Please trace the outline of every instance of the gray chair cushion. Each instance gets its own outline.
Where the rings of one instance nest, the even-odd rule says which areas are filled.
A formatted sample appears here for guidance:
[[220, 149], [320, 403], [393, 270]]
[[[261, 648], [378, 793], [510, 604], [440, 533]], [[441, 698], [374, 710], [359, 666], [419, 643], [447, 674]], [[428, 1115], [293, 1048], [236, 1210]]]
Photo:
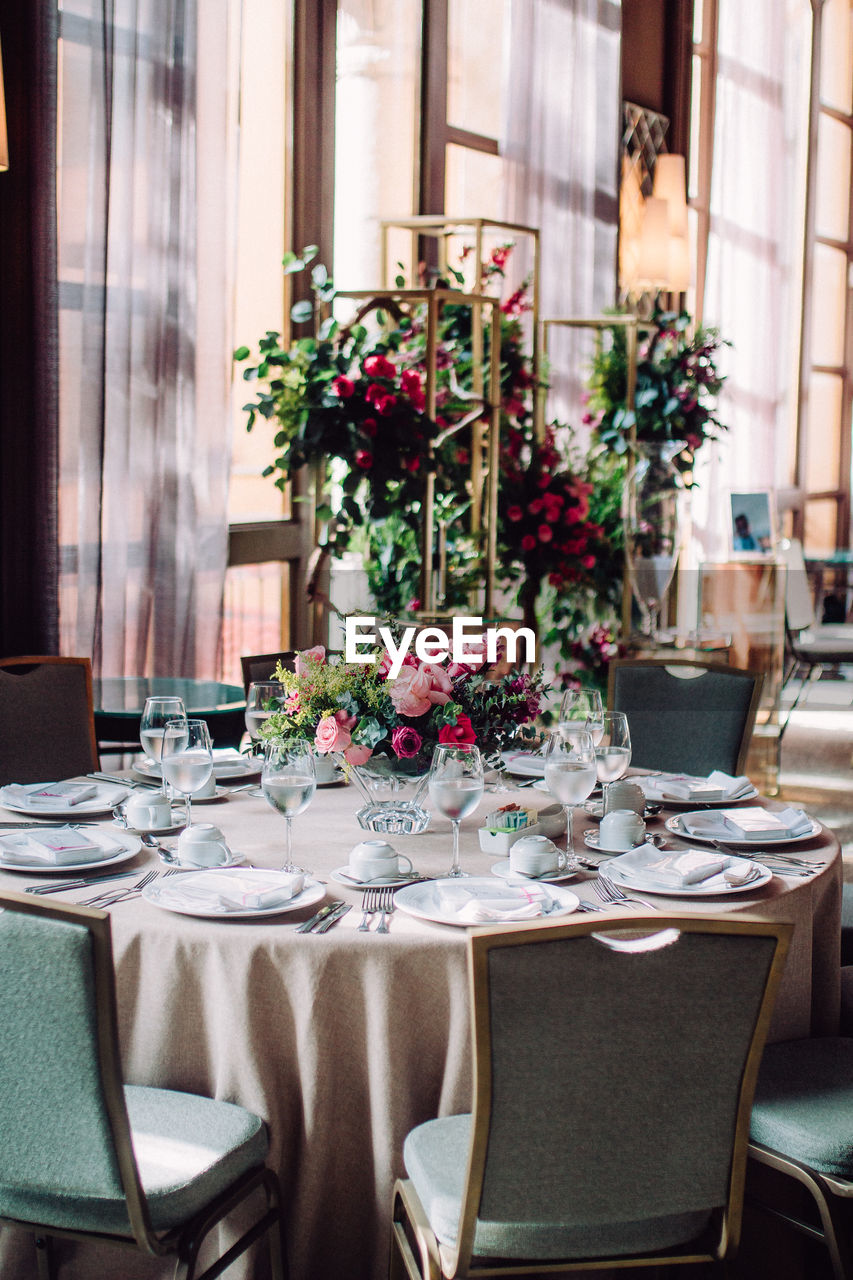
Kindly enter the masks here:
[[[263, 1120], [239, 1106], [186, 1093], [136, 1086], [126, 1086], [125, 1093], [135, 1155], [154, 1229], [160, 1231], [185, 1222], [248, 1170], [264, 1163], [269, 1142]], [[47, 1193], [21, 1187], [5, 1187], [0, 1190], [5, 1215], [44, 1225], [127, 1234], [130, 1228], [123, 1197], [98, 1199], [63, 1194], [59, 1187]]]
[[[576, 1258], [640, 1253], [679, 1245], [698, 1236], [710, 1220], [709, 1212], [692, 1212], [643, 1220], [591, 1225], [575, 1221], [543, 1225], [526, 1222], [477, 1222], [474, 1251], [478, 1256], [514, 1258]], [[441, 1118], [424, 1123], [410, 1132], [404, 1144], [404, 1164], [438, 1240], [451, 1247], [455, 1245], [466, 1173], [472, 1116], [466, 1114]], [[525, 1169], [518, 1168], [519, 1181], [524, 1180]]]
[[853, 965], [848, 964], [841, 968], [841, 993], [839, 1027], [840, 1036], [853, 1036]]
[[754, 1102], [750, 1135], [753, 1140], [824, 1173], [844, 1178], [853, 1178], [853, 1040], [841, 1037], [787, 1042], [771, 1045], [765, 1049]]

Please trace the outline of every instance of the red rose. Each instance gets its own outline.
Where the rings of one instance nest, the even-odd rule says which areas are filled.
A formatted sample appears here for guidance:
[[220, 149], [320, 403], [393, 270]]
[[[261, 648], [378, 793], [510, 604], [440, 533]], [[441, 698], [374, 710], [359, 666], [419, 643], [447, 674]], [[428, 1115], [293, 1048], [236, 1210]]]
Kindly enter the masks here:
[[420, 456], [415, 456], [403, 462], [404, 467], [410, 472], [414, 474], [419, 470], [421, 462]]
[[593, 555], [590, 554], [583, 557], [581, 562], [584, 568], [590, 570], [595, 566], [596, 561]]
[[507, 519], [516, 523], [522, 520], [523, 516], [523, 511], [521, 507], [517, 505], [513, 505], [507, 509]]
[[536, 515], [543, 509], [544, 503], [540, 497], [530, 502], [528, 509], [531, 515]]
[[422, 391], [420, 376], [416, 370], [412, 369], [407, 369], [401, 375], [401, 390], [409, 397]]
[[335, 394], [342, 399], [348, 399], [354, 394], [355, 388], [354, 382], [350, 379], [342, 375], [334, 378], [332, 382], [332, 387]]
[[381, 416], [388, 416], [391, 412], [397, 402], [397, 397], [393, 394], [389, 393], [377, 399], [375, 407]]
[[373, 464], [373, 455], [370, 450], [360, 449], [355, 452], [354, 458], [355, 464], [363, 470], [369, 470]]
[[363, 362], [363, 370], [368, 377], [379, 377], [389, 379], [395, 378], [396, 372], [395, 366], [382, 354], [367, 357]]
[[360, 429], [363, 434], [372, 438], [376, 436], [377, 432], [377, 424], [376, 419], [371, 417], [372, 418], [366, 418], [360, 425]]
[[538, 537], [540, 542], [546, 543], [551, 541], [553, 537], [553, 532], [549, 525], [543, 524], [538, 527]]
[[521, 541], [521, 549], [526, 552], [532, 550], [536, 545], [536, 539], [530, 534], [526, 534]]
[[438, 739], [439, 743], [462, 744], [475, 743], [477, 739], [468, 715], [464, 713], [458, 713], [455, 725], [445, 724], [439, 731]]

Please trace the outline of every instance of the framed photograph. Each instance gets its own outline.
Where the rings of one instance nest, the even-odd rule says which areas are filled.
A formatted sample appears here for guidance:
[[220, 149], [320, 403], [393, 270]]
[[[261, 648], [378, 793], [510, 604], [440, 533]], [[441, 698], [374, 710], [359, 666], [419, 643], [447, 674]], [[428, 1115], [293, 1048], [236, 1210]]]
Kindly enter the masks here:
[[773, 556], [776, 544], [775, 505], [771, 491], [737, 492], [732, 491], [730, 495], [730, 507], [731, 521], [730, 526], [732, 555], [736, 556], [751, 557]]

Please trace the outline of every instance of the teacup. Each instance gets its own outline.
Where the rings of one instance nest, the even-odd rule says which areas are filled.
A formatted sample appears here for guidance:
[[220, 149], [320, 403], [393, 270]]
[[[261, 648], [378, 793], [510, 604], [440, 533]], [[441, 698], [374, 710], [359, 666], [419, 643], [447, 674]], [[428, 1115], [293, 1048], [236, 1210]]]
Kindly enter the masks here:
[[213, 771], [207, 781], [203, 784], [201, 788], [193, 793], [193, 800], [215, 797], [216, 793], [216, 789], [217, 785], [215, 776]]
[[407, 864], [402, 874], [411, 874], [413, 869], [411, 861], [407, 856], [399, 854], [386, 840], [364, 840], [352, 850], [349, 857], [348, 872], [352, 878], [364, 882], [380, 879], [394, 879], [401, 874], [400, 862]]
[[219, 828], [209, 823], [189, 825], [181, 834], [178, 840], [178, 856], [181, 863], [192, 866], [211, 867], [226, 865], [230, 859], [230, 852], [222, 832]]
[[642, 842], [645, 832], [645, 825], [641, 817], [632, 810], [612, 810], [602, 818], [599, 835], [599, 847], [602, 851], [613, 852], [626, 852]]
[[513, 844], [509, 852], [510, 869], [515, 872], [530, 876], [540, 876], [557, 870], [559, 866], [559, 851], [553, 841], [544, 835], [530, 835], [520, 839]]
[[314, 758], [315, 777], [318, 785], [328, 784], [336, 780], [338, 776], [338, 766], [336, 758], [330, 754], [315, 753]]
[[637, 783], [626, 780], [617, 780], [609, 785], [605, 790], [604, 799], [604, 813], [609, 813], [616, 810], [631, 810], [643, 817], [645, 810], [646, 802], [643, 790]]
[[149, 793], [145, 794], [137, 793], [130, 796], [124, 807], [124, 815], [128, 826], [139, 831], [149, 831], [167, 828], [171, 825], [171, 806], [168, 798], [164, 793]]

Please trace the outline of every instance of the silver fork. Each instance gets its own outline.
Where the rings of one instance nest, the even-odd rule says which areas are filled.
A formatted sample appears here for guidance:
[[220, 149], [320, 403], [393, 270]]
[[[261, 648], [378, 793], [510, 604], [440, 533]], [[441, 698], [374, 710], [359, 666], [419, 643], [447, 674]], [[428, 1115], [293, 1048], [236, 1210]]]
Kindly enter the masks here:
[[358, 931], [369, 931], [371, 918], [378, 909], [379, 889], [371, 888], [364, 891], [362, 902], [362, 919], [358, 927]]
[[386, 887], [379, 890], [379, 895], [378, 910], [380, 913], [380, 920], [376, 932], [385, 934], [389, 933], [389, 926], [390, 918], [395, 908], [394, 904], [393, 889], [390, 887]]
[[636, 903], [657, 910], [657, 905], [643, 898], [629, 895], [615, 885], [608, 878], [600, 876], [592, 884], [592, 888], [599, 898], [606, 903]]
[[158, 870], [152, 869], [147, 872], [134, 884], [123, 889], [107, 891], [83, 902], [82, 905], [91, 906], [106, 906], [111, 905], [140, 892], [145, 886], [153, 881], [159, 874]]

